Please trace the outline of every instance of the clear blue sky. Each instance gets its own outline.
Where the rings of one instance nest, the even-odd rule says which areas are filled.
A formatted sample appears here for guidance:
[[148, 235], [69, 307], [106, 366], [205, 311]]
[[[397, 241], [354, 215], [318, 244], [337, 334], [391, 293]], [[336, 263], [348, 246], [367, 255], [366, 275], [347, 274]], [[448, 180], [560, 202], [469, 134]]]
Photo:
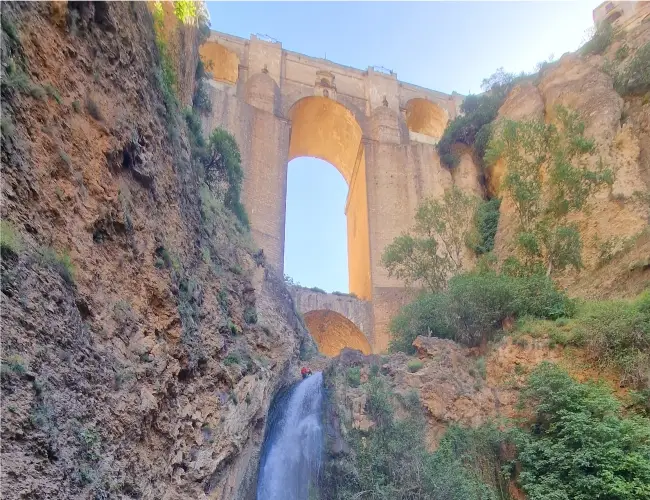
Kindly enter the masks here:
[[[463, 94], [480, 92], [481, 81], [502, 66], [509, 72], [532, 71], [537, 62], [577, 49], [592, 24], [592, 11], [601, 1], [523, 2], [209, 2], [212, 29], [246, 38], [255, 33], [268, 35], [281, 42], [284, 48], [361, 69], [372, 65], [383, 66], [396, 72], [400, 80], [449, 93], [455, 91]], [[341, 175], [327, 163], [312, 158], [298, 158], [289, 164], [285, 259], [285, 272], [305, 286], [318, 286], [329, 291], [348, 291], [346, 219], [343, 212], [348, 188]]]

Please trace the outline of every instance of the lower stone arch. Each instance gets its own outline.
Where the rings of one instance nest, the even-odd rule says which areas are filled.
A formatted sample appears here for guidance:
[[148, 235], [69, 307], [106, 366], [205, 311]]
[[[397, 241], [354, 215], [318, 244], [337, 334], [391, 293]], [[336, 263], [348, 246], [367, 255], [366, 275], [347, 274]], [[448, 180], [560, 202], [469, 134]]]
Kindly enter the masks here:
[[343, 348], [349, 348], [361, 350], [364, 354], [371, 354], [372, 350], [370, 344], [365, 336], [354, 323], [339, 313], [329, 310], [313, 310], [304, 314], [305, 323], [310, 333], [314, 339], [320, 352], [327, 356], [337, 356]]

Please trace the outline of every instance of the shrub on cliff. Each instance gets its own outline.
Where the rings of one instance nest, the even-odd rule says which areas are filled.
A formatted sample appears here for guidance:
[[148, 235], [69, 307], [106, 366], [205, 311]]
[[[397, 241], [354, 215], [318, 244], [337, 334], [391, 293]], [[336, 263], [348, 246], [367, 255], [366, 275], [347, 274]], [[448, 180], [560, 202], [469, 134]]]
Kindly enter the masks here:
[[388, 270], [389, 276], [404, 280], [406, 284], [421, 283], [432, 292], [442, 289], [450, 275], [456, 274], [462, 266], [462, 254], [471, 230], [471, 221], [474, 214], [475, 200], [454, 186], [446, 191], [442, 200], [426, 199], [418, 208], [415, 218], [415, 224], [410, 233], [404, 233], [386, 247], [382, 256], [382, 265]]
[[639, 389], [650, 388], [650, 292], [646, 292], [634, 300], [621, 300], [591, 301], [580, 304], [573, 319], [550, 324], [543, 322], [527, 322], [520, 327], [521, 332], [536, 336], [541, 333], [549, 336], [552, 342], [583, 347], [591, 361], [603, 369], [613, 368], [620, 373], [620, 384]]
[[604, 367], [612, 366], [620, 370], [622, 378], [621, 382], [636, 387], [650, 387], [650, 292], [645, 292], [639, 298], [632, 302], [621, 300], [596, 302], [586, 305], [585, 309], [579, 318], [582, 341], [587, 348], [589, 353]]
[[504, 72], [503, 68], [499, 68], [495, 73], [488, 78], [483, 80], [482, 85], [483, 94], [477, 95], [468, 94], [461, 106], [462, 115], [455, 118], [449, 122], [437, 145], [442, 164], [450, 168], [455, 167], [458, 163], [458, 158], [454, 155], [452, 148], [455, 143], [461, 143], [474, 147], [477, 159], [481, 162], [491, 133], [490, 124], [496, 117], [500, 107], [516, 82], [525, 77], [524, 73], [517, 77], [513, 74]]
[[558, 105], [556, 111], [558, 126], [533, 120], [521, 121], [504, 120], [500, 132], [492, 137], [486, 155], [486, 162], [493, 163], [498, 159], [503, 159], [509, 167], [503, 181], [502, 191], [511, 197], [518, 220], [518, 226], [515, 241], [519, 254], [523, 259], [526, 268], [533, 269], [538, 265], [544, 265], [548, 275], [572, 267], [578, 270], [582, 267], [581, 254], [582, 244], [580, 232], [570, 216], [583, 210], [590, 195], [602, 186], [613, 183], [612, 174], [601, 162], [593, 169], [587, 161], [587, 156], [595, 151], [594, 142], [584, 136], [584, 125], [575, 113]]
[[594, 30], [590, 39], [580, 48], [580, 52], [584, 55], [593, 54], [602, 54], [610, 44], [613, 38], [613, 29], [611, 24], [607, 22], [603, 22], [599, 27]]
[[448, 289], [444, 292], [422, 294], [413, 302], [404, 307], [393, 319], [390, 326], [392, 336], [390, 347], [391, 351], [401, 351], [411, 354], [415, 352], [412, 343], [418, 335], [448, 338], [470, 346], [476, 346], [491, 339], [506, 318], [528, 316], [551, 319], [572, 315], [574, 311], [574, 304], [564, 293], [559, 291], [550, 279], [542, 275], [525, 276], [519, 277], [487, 271], [478, 273], [467, 273], [456, 276], [449, 281]]
[[3, 257], [7, 254], [12, 254], [16, 255], [20, 254], [23, 248], [22, 239], [19, 232], [14, 227], [11, 223], [3, 219], [0, 223], [0, 252]]
[[561, 369], [549, 363], [543, 363], [531, 373], [522, 395], [522, 403], [534, 417], [528, 431], [522, 430], [517, 434], [518, 459], [522, 467], [518, 480], [530, 500], [539, 500], [553, 498], [583, 500], [602, 498], [615, 500], [650, 499], [650, 421], [639, 417], [623, 417], [617, 400], [602, 386], [577, 382]]
[[487, 425], [475, 430], [456, 427], [451, 427], [444, 436], [436, 452], [430, 454], [425, 447], [425, 427], [418, 399], [406, 408], [408, 415], [404, 420], [397, 420], [391, 401], [393, 395], [380, 378], [374, 378], [367, 386], [368, 396], [367, 410], [376, 425], [366, 432], [353, 429], [349, 435], [350, 453], [328, 461], [325, 466], [324, 483], [320, 491], [327, 491], [327, 498], [348, 499], [368, 498], [397, 500], [419, 498], [432, 498], [444, 500], [495, 500], [507, 497], [502, 493], [499, 456], [499, 450], [505, 436], [495, 427]]
[[241, 156], [240, 151], [234, 136], [224, 129], [218, 128], [213, 131], [208, 140], [208, 152], [206, 160], [204, 164], [206, 170], [206, 174], [209, 179], [219, 173], [224, 173], [228, 184], [228, 188], [225, 198], [225, 204], [237, 217], [245, 227], [249, 227], [249, 220], [240, 198], [243, 179], [243, 170], [241, 164]]
[[471, 243], [471, 247], [477, 255], [481, 255], [491, 252], [494, 247], [494, 242], [500, 216], [500, 205], [501, 201], [497, 197], [493, 199], [481, 202], [477, 206], [475, 217], [476, 233], [475, 237]]
[[641, 96], [650, 90], [650, 41], [638, 49], [630, 61], [625, 65], [618, 65], [607, 61], [603, 69], [613, 77], [614, 87], [619, 94], [624, 96], [636, 94]]

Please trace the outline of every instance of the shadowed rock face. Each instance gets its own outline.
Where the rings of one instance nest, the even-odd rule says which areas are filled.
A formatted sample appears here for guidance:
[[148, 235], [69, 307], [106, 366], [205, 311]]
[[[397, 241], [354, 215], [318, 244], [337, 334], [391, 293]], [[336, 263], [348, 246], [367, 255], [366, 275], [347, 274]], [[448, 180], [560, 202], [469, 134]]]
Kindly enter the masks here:
[[[270, 399], [294, 372], [301, 348], [312, 342], [301, 325], [284, 282], [253, 257], [246, 235], [236, 229], [231, 215], [223, 209], [208, 228], [201, 210], [200, 187], [182, 117], [168, 114], [156, 76], [159, 64], [151, 16], [145, 3], [98, 2], [92, 3], [2, 3], [2, 68], [12, 59], [33, 85], [51, 85], [51, 97], [40, 98], [11, 87], [2, 87], [2, 217], [22, 238], [22, 249], [2, 254], [2, 498], [204, 498], [236, 499], [255, 489], [258, 458]], [[168, 25], [170, 54], [184, 58], [178, 65], [180, 101], [191, 102], [194, 73], [198, 57], [195, 35]], [[67, 253], [74, 269], [72, 277], [55, 253]], [[5, 134], [6, 119], [12, 122], [12, 134]]]

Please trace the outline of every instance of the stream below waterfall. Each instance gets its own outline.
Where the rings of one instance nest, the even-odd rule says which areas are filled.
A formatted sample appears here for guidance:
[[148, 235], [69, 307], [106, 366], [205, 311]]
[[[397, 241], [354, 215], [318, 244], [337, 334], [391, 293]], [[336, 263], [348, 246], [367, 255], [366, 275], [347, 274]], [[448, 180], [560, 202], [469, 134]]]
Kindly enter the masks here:
[[269, 412], [269, 420], [261, 455], [257, 491], [257, 500], [307, 500], [312, 492], [316, 492], [321, 465], [323, 449], [322, 408], [323, 392], [323, 377], [320, 371], [294, 385], [287, 391], [275, 397]]

